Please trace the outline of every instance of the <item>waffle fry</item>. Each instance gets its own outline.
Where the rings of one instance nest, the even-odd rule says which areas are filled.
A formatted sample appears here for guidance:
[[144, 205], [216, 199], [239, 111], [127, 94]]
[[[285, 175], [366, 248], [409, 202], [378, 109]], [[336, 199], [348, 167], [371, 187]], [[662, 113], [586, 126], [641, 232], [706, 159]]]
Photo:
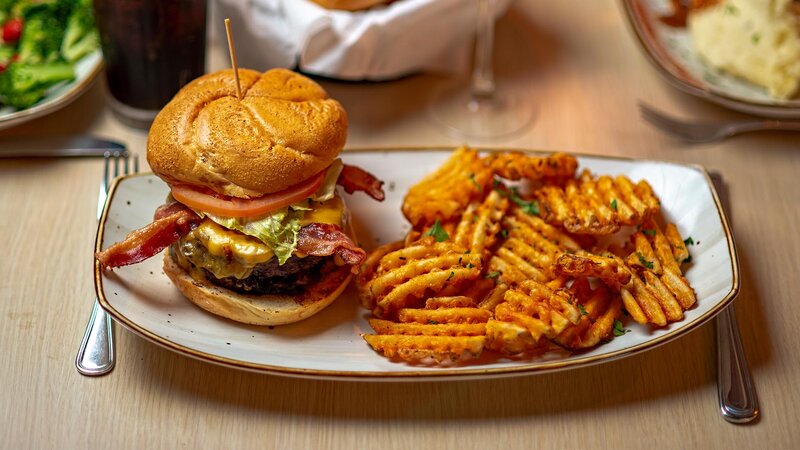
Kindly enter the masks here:
[[672, 270], [668, 270], [662, 275], [661, 280], [675, 296], [685, 311], [694, 306], [697, 301], [695, 293], [686, 279], [678, 272], [673, 272]]
[[[620, 289], [621, 298], [626, 309], [636, 322], [643, 324], [650, 323], [663, 326], [670, 322], [682, 320], [684, 316], [683, 312], [696, 304], [696, 295], [686, 279], [682, 276], [680, 264], [676, 259], [672, 241], [683, 242], [674, 225], [670, 223], [667, 228], [673, 236], [668, 238], [654, 221], [647, 221], [642, 229], [631, 236], [631, 240], [634, 245], [634, 250], [626, 259], [624, 263], [616, 256], [607, 254], [621, 264], [627, 264], [629, 269], [634, 275], [628, 285]], [[680, 251], [677, 257], [683, 257]], [[680, 250], [685, 251], [685, 246]]]
[[[593, 187], [593, 182], [584, 183], [574, 180], [570, 180], [563, 189], [570, 208], [569, 216], [563, 222], [566, 229], [573, 232], [596, 235], [611, 235], [620, 229], [620, 225], [617, 220], [613, 210], [610, 206], [606, 206]], [[586, 188], [587, 183], [591, 185]]]
[[506, 292], [504, 297], [505, 301], [495, 308], [495, 319], [507, 322], [511, 322], [526, 328], [535, 341], [543, 336], [553, 338], [564, 330], [570, 323], [575, 324], [580, 320], [580, 312], [576, 306], [574, 298], [564, 289], [553, 290], [543, 284], [532, 281], [525, 281], [520, 286]]
[[508, 355], [517, 355], [523, 353], [531, 353], [540, 347], [540, 342], [534, 339], [526, 328], [517, 324], [493, 319], [486, 323], [486, 348], [490, 350]]
[[667, 319], [664, 312], [659, 303], [658, 299], [650, 292], [642, 281], [637, 277], [633, 277], [630, 285], [619, 291], [626, 309], [636, 322], [643, 324], [651, 323], [659, 326], [663, 326], [667, 324]]
[[662, 272], [662, 266], [655, 252], [650, 243], [642, 232], [637, 232], [630, 236], [636, 250], [627, 257], [626, 262], [629, 266], [642, 270], [646, 269], [660, 275]]
[[356, 285], [361, 303], [364, 308], [371, 310], [376, 306], [376, 301], [374, 296], [367, 287], [370, 280], [374, 277], [381, 259], [388, 254], [399, 250], [404, 247], [404, 242], [400, 241], [396, 241], [379, 247], [369, 253], [360, 267], [356, 279]]
[[428, 238], [411, 246], [388, 253], [382, 257], [373, 277], [367, 281], [363, 289], [367, 297], [374, 300], [375, 306], [372, 311], [379, 317], [389, 317], [402, 308], [413, 306], [426, 296], [434, 295], [448, 286], [460, 286], [465, 282], [477, 279], [480, 275], [481, 261], [478, 255], [468, 254], [464, 249], [449, 242], [434, 243]]
[[497, 305], [503, 302], [505, 293], [509, 288], [507, 284], [503, 283], [499, 283], [493, 287], [481, 301], [478, 306], [482, 308], [493, 312]]
[[488, 163], [491, 169], [497, 176], [511, 180], [519, 180], [524, 178], [530, 180], [539, 180], [545, 178], [573, 178], [577, 165], [577, 161], [573, 156], [562, 153], [557, 153], [544, 157], [539, 157], [519, 152], [505, 152], [503, 153], [494, 153], [487, 157]]
[[597, 235], [609, 235], [619, 230], [621, 225], [637, 225], [659, 211], [660, 203], [647, 182], [643, 180], [634, 185], [626, 176], [619, 176], [613, 180], [609, 177], [599, 177], [596, 181], [588, 171], [584, 171], [578, 180], [569, 180], [563, 188], [556, 186], [545, 186], [536, 192], [542, 218], [552, 225], [562, 226], [571, 233]]
[[581, 310], [581, 317], [578, 323], [569, 326], [554, 338], [555, 342], [564, 347], [574, 350], [593, 347], [602, 341], [611, 337], [615, 320], [620, 316], [622, 303], [619, 295], [612, 295], [606, 287], [601, 286], [594, 290], [591, 289], [586, 278], [580, 278], [572, 285], [571, 290], [574, 292]]
[[455, 308], [472, 308], [476, 307], [475, 301], [471, 298], [467, 296], [451, 296], [449, 297], [435, 297], [427, 299], [425, 303], [425, 309]]
[[470, 205], [464, 213], [455, 231], [454, 241], [457, 245], [467, 248], [473, 253], [481, 256], [496, 243], [498, 235], [501, 230], [501, 222], [510, 206], [509, 200], [501, 196], [498, 191], [492, 189], [480, 206]]
[[668, 288], [661, 281], [656, 274], [650, 271], [644, 271], [643, 273], [646, 284], [650, 291], [656, 298], [665, 314], [666, 317], [669, 322], [678, 321], [683, 319], [683, 308]]
[[491, 312], [474, 307], [474, 301], [471, 306], [459, 306], [469, 304], [473, 300], [463, 297], [441, 297], [428, 299], [424, 309], [403, 309], [399, 311], [399, 323], [375, 318], [369, 320], [370, 325], [378, 335], [364, 335], [365, 340], [377, 351], [389, 357], [397, 357], [411, 361], [421, 361], [427, 358], [440, 362], [449, 360], [456, 361], [467, 358], [477, 357], [481, 352], [485, 340], [486, 322], [491, 318]]
[[517, 288], [506, 292], [505, 301], [495, 307], [495, 318], [488, 321], [486, 325], [486, 346], [491, 350], [509, 355], [535, 352], [544, 349], [543, 336], [554, 337], [564, 330], [570, 323], [577, 323], [580, 313], [570, 304], [571, 298], [562, 291], [555, 291], [544, 285], [530, 281]]
[[546, 282], [556, 277], [552, 267], [559, 256], [565, 252], [580, 250], [580, 246], [566, 234], [547, 224], [539, 218], [525, 213], [519, 208], [513, 206], [511, 214], [506, 217], [503, 224], [505, 229], [509, 230], [507, 238], [488, 262], [488, 273], [497, 273], [500, 281], [510, 285], [514, 285], [530, 279], [542, 282]]
[[677, 261], [681, 263], [688, 261], [690, 256], [687, 247], [675, 225], [670, 223], [665, 228], [664, 233], [672, 249], [674, 258]]
[[412, 225], [414, 229], [432, 225], [437, 219], [443, 223], [458, 220], [463, 210], [473, 201], [482, 197], [489, 187], [492, 180], [492, 172], [479, 156], [477, 151], [466, 147], [462, 147], [455, 150], [449, 159], [438, 169], [410, 188], [403, 202], [402, 212]]
[[[356, 279], [362, 304], [374, 312], [369, 322], [376, 334], [363, 335], [367, 343], [383, 356], [424, 364], [462, 361], [478, 357], [484, 349], [510, 356], [540, 354], [556, 345], [569, 350], [589, 349], [610, 339], [624, 307], [636, 323], [663, 326], [682, 319], [698, 299], [683, 274], [682, 264], [690, 259], [686, 244], [674, 224], [659, 227], [660, 203], [647, 181], [633, 181], [624, 176], [597, 176], [585, 169], [576, 177], [576, 159], [563, 153], [540, 157], [517, 152], [492, 154], [482, 159], [474, 149], [458, 148], [442, 166], [409, 190], [401, 208], [413, 227], [404, 240], [377, 248], [365, 261]], [[624, 237], [630, 233], [627, 243], [599, 247], [621, 239], [603, 239], [603, 235]], [[627, 226], [638, 227], [631, 234]]]
[[486, 340], [485, 336], [436, 336], [414, 335], [364, 335], [363, 337], [374, 350], [389, 358], [396, 358], [416, 362], [424, 362], [431, 360], [437, 363], [441, 363], [449, 361], [454, 362], [478, 358], [482, 351]]
[[651, 221], [645, 225], [650, 232], [646, 233], [655, 250], [656, 256], [664, 271], [660, 275], [660, 280], [676, 298], [684, 310], [691, 308], [696, 302], [696, 296], [688, 281], [682, 276], [681, 263], [687, 260], [689, 256], [682, 238], [674, 224], [669, 224], [665, 227], [666, 233], [663, 233], [657, 223]]
[[468, 323], [422, 324], [414, 322], [410, 323], [398, 323], [381, 319], [369, 319], [369, 324], [377, 334], [387, 335], [391, 334], [400, 335], [452, 336], [481, 336], [485, 335], [486, 329], [485, 323]]
[[555, 268], [555, 272], [560, 275], [583, 278], [588, 277], [596, 277], [601, 279], [610, 287], [616, 291], [620, 291], [621, 287], [629, 283], [631, 276], [629, 269], [612, 258], [590, 254], [582, 251], [580, 255], [570, 254], [564, 254], [560, 256], [556, 262]]
[[399, 321], [405, 323], [436, 324], [462, 324], [485, 323], [491, 316], [491, 312], [484, 309], [471, 307], [473, 308], [451, 308], [429, 309], [419, 309], [405, 308], [399, 311]]

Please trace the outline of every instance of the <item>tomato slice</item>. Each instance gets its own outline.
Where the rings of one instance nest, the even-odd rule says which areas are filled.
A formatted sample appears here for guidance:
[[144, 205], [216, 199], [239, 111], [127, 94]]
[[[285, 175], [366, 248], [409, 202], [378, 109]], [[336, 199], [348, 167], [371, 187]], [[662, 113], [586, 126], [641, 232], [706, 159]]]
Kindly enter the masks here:
[[196, 210], [216, 215], [236, 218], [261, 216], [300, 201], [310, 196], [319, 189], [324, 179], [325, 170], [303, 182], [299, 183], [284, 190], [253, 199], [244, 199], [226, 196], [210, 192], [203, 192], [190, 185], [178, 184], [171, 186], [172, 196], [178, 201]]

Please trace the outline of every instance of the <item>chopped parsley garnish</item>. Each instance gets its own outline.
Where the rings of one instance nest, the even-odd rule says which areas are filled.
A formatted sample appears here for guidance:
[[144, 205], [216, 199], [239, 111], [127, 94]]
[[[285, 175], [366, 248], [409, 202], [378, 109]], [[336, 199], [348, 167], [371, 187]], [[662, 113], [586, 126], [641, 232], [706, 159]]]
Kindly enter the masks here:
[[509, 233], [507, 229], [502, 229], [500, 232], [501, 237], [504, 239], [506, 239], [508, 237], [508, 233]]
[[526, 214], [538, 216], [540, 213], [539, 203], [535, 200], [527, 201], [520, 197], [519, 194], [518, 189], [515, 187], [508, 191], [496, 188], [495, 190], [501, 195], [508, 198], [523, 210]]
[[642, 233], [648, 236], [655, 236], [656, 234], [656, 230], [654, 229], [644, 229], [643, 228]]
[[475, 264], [469, 263], [465, 266], [469, 269], [474, 268], [472, 267], [476, 267], [473, 265]]
[[496, 271], [492, 272], [490, 272], [485, 275], [485, 278], [489, 279], [493, 279], [498, 277], [501, 273], [502, 272]]
[[640, 252], [636, 252], [639, 259], [639, 262], [645, 267], [649, 269], [653, 269], [654, 268], [654, 264], [650, 261], [648, 261]]
[[616, 337], [622, 336], [627, 333], [631, 331], [630, 329], [625, 329], [621, 321], [617, 320], [615, 320], [613, 326], [613, 335]]
[[471, 253], [471, 249], [469, 249], [465, 251], [464, 254], [469, 254]]
[[690, 255], [685, 259], [684, 259], [683, 263], [690, 263], [692, 260], [692, 256]]
[[587, 315], [587, 311], [585, 309], [583, 305], [579, 304], [577, 306], [579, 310], [581, 315]]
[[617, 199], [613, 199], [610, 204], [610, 206], [613, 210], [617, 211], [618, 210]]
[[727, 4], [725, 8], [725, 12], [729, 14], [734, 15], [738, 14], [738, 8], [735, 6], [731, 4]]
[[757, 45], [760, 40], [760, 36], [758, 33], [754, 33], [751, 37], [751, 42], [754, 44], [752, 45]]
[[692, 237], [690, 236], [683, 240], [685, 245], [694, 245], [695, 243]]
[[447, 232], [443, 229], [439, 220], [437, 219], [434, 224], [431, 228], [424, 236], [433, 236], [437, 242], [442, 242], [448, 240], [449, 236]]
[[477, 187], [479, 192], [483, 192], [483, 189], [481, 185], [476, 181], [474, 173], [470, 173], [468, 176], [472, 183]]
[[451, 271], [449, 276], [446, 281], [449, 281], [452, 277], [453, 279], [454, 273], [454, 271]]
[[434, 325], [439, 324], [439, 322], [435, 320], [428, 320], [428, 322], [426, 323]]
[[539, 205], [537, 201], [534, 200], [530, 202], [525, 202], [521, 204], [515, 201], [518, 205], [522, 207], [522, 210], [526, 213], [530, 215], [538, 216], [540, 213]]

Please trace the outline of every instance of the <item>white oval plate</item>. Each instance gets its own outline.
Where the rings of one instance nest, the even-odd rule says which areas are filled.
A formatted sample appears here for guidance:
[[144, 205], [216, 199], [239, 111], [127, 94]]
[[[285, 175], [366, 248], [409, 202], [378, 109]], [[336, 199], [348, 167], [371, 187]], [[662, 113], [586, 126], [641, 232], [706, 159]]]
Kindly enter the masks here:
[[[650, 161], [639, 161], [592, 156], [580, 156], [580, 165], [600, 174], [625, 174], [634, 180], [647, 179], [661, 200], [667, 219], [675, 223], [684, 236], [691, 236], [697, 244], [689, 248], [694, 260], [685, 275], [697, 292], [698, 305], [687, 312], [684, 320], [659, 329], [640, 326], [629, 320], [626, 326], [631, 332], [586, 352], [571, 354], [565, 351], [525, 359], [509, 360], [486, 353], [478, 363], [440, 367], [422, 366], [390, 361], [372, 351], [359, 334], [372, 332], [366, 320], [370, 314], [360, 306], [352, 286], [331, 306], [307, 320], [294, 324], [271, 328], [244, 325], [211, 315], [183, 298], [162, 271], [162, 257], [156, 257], [139, 264], [106, 272], [95, 262], [95, 286], [100, 303], [116, 320], [144, 338], [182, 354], [231, 367], [276, 374], [321, 378], [378, 380], [464, 378], [533, 373], [584, 366], [630, 355], [656, 346], [686, 333], [711, 318], [733, 299], [739, 288], [738, 265], [732, 236], [707, 172], [700, 167]], [[360, 245], [369, 250], [380, 244], [400, 239], [409, 228], [400, 211], [402, 198], [409, 187], [435, 168], [449, 156], [451, 149], [352, 150], [343, 154], [344, 162], [364, 168], [386, 181], [386, 200], [380, 204], [362, 194], [344, 195], [351, 211]], [[166, 198], [168, 187], [151, 173], [118, 178], [111, 187], [109, 198], [99, 225], [96, 244], [97, 251], [124, 238], [129, 232], [151, 222], [153, 212]]]
[[662, 23], [658, 18], [669, 14], [672, 10], [669, 0], [624, 0], [623, 3], [628, 20], [646, 55], [659, 72], [670, 84], [687, 93], [738, 111], [759, 116], [778, 118], [800, 118], [800, 99], [779, 100], [770, 97], [764, 89], [737, 77], [715, 69], [704, 63], [695, 52], [690, 38], [685, 28], [675, 28]]
[[101, 70], [103, 65], [102, 54], [99, 49], [81, 58], [75, 65], [76, 78], [71, 82], [56, 86], [50, 89], [42, 100], [30, 108], [19, 110], [10, 106], [0, 105], [0, 129], [5, 129], [49, 114], [67, 105], [78, 97], [90, 87], [93, 80]]

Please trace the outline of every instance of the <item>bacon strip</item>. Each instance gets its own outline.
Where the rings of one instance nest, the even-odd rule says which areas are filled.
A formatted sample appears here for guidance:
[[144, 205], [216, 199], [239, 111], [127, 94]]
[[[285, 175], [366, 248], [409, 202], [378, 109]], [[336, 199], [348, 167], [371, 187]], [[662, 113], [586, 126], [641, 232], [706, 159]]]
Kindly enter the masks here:
[[176, 201], [172, 201], [172, 202], [159, 206], [156, 210], [154, 214], [154, 220], [158, 220], [165, 217], [169, 216], [181, 211], [193, 211], [185, 205], [181, 203]]
[[379, 201], [383, 201], [385, 197], [382, 187], [384, 182], [378, 179], [373, 175], [366, 171], [358, 167], [344, 164], [338, 179], [337, 184], [342, 186], [349, 195], [356, 191], [362, 191], [374, 199]]
[[[122, 242], [116, 243], [105, 250], [95, 254], [95, 258], [104, 266], [108, 268], [120, 267], [137, 263], [156, 255], [199, 225], [202, 219], [190, 209], [178, 202], [159, 206], [154, 215], [155, 221], [149, 225], [130, 233]], [[357, 271], [360, 264], [366, 256], [366, 252], [355, 244], [349, 236], [345, 234], [339, 226], [333, 224], [313, 223], [300, 229], [298, 234], [296, 251], [306, 255], [321, 256], [338, 255], [344, 262], [353, 267], [353, 272]]]
[[327, 256], [336, 254], [348, 264], [352, 266], [352, 271], [356, 273], [360, 264], [366, 256], [366, 252], [355, 244], [348, 235], [345, 234], [339, 226], [333, 224], [313, 223], [300, 229], [297, 238], [297, 245], [296, 250], [301, 253], [308, 255], [319, 256]]
[[[137, 263], [156, 255], [199, 225], [201, 220], [197, 214], [180, 203], [161, 206], [156, 212], [156, 220], [152, 223], [127, 235], [125, 240], [114, 244], [105, 250], [95, 254], [95, 258], [104, 266], [108, 268], [120, 267]], [[173, 205], [181, 205], [182, 209]]]

